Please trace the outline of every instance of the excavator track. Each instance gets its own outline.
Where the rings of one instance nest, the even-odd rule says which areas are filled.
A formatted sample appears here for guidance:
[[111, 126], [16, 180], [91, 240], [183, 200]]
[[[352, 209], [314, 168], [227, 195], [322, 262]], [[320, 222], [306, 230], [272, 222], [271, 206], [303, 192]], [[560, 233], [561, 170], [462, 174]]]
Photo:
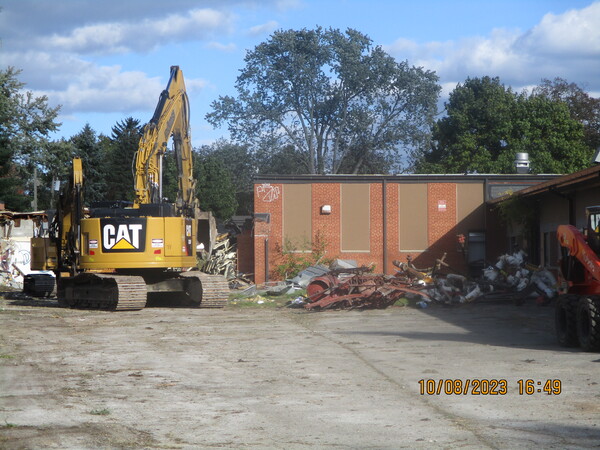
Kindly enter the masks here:
[[49, 297], [53, 293], [55, 286], [55, 279], [52, 275], [48, 274], [29, 274], [24, 277], [23, 292], [34, 297]]
[[201, 293], [199, 307], [202, 308], [222, 308], [226, 306], [230, 292], [229, 285], [225, 277], [218, 275], [212, 275], [196, 271], [182, 272], [180, 276], [187, 278], [195, 278], [199, 280], [201, 284]]
[[147, 289], [143, 278], [138, 276], [132, 276], [90, 273], [83, 273], [71, 278], [62, 278], [59, 283], [59, 301], [62, 305], [73, 308], [84, 309], [127, 310], [139, 310], [145, 307], [147, 299]]

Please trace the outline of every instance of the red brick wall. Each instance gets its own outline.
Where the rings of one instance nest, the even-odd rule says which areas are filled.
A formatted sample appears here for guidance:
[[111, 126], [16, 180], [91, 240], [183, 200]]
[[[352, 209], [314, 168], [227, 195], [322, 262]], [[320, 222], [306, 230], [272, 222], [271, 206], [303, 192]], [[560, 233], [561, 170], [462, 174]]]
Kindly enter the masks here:
[[440, 258], [446, 253], [446, 262], [455, 268], [464, 269], [464, 260], [461, 252], [458, 251], [456, 226], [457, 224], [457, 189], [455, 183], [428, 183], [428, 238], [429, 250], [426, 255], [422, 255], [421, 259], [429, 265], [435, 264], [435, 259]]
[[265, 246], [266, 242], [268, 246], [269, 264], [269, 271], [273, 270], [274, 258], [277, 246], [281, 246], [283, 241], [282, 230], [282, 204], [283, 186], [280, 184], [266, 184], [254, 185], [254, 213], [266, 213], [270, 214], [270, 223], [255, 222], [254, 229], [254, 263], [255, 283], [259, 284], [265, 282], [267, 277], [265, 259]]
[[254, 254], [254, 238], [250, 230], [244, 230], [241, 234], [237, 236], [237, 271], [246, 274], [253, 274], [255, 265]]
[[[395, 273], [395, 267], [393, 264], [393, 260], [405, 261], [406, 257], [400, 254], [399, 249], [400, 245], [399, 240], [399, 228], [398, 224], [399, 210], [399, 197], [398, 184], [394, 183], [388, 183], [386, 191], [387, 209], [386, 213], [387, 233], [386, 245], [387, 249], [387, 264], [385, 268], [385, 274], [391, 274]], [[381, 268], [383, 268], [383, 256]]]
[[[340, 220], [341, 204], [340, 194], [341, 186], [339, 183], [314, 183], [312, 187], [312, 215], [313, 235], [318, 233], [324, 240], [327, 245], [327, 250], [326, 257], [333, 258], [340, 254], [341, 243], [340, 236], [341, 224]], [[324, 205], [331, 205], [331, 214], [321, 214], [321, 207]]]
[[[377, 273], [395, 274], [394, 260], [405, 262], [408, 254], [399, 251], [398, 206], [398, 183], [386, 183], [386, 215], [387, 235], [384, 239], [383, 182], [370, 183], [370, 252], [342, 252], [340, 235], [341, 225], [341, 187], [340, 183], [313, 183], [312, 189], [311, 213], [313, 240], [318, 233], [327, 245], [326, 257], [355, 260], [360, 266], [374, 264]], [[429, 247], [426, 252], [411, 254], [417, 267], [431, 267], [445, 252], [447, 262], [455, 269], [463, 270], [465, 265], [462, 253], [458, 249], [456, 236], [457, 206], [457, 189], [455, 183], [428, 183], [428, 218], [427, 222]], [[280, 183], [268, 185], [255, 185], [255, 213], [271, 213], [271, 224], [255, 223], [254, 234], [254, 270], [256, 284], [266, 281], [265, 265], [265, 240], [268, 239], [270, 280], [274, 279], [273, 270], [277, 263], [278, 247], [281, 248], [283, 238], [282, 219], [282, 203], [283, 187]], [[329, 215], [321, 214], [322, 205], [330, 205], [332, 211]], [[384, 244], [387, 251], [387, 264], [384, 268]]]

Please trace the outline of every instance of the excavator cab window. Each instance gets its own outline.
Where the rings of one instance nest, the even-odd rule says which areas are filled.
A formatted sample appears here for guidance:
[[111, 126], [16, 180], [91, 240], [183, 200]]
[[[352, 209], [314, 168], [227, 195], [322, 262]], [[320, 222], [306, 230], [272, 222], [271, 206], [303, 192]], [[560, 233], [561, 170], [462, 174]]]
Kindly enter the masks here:
[[588, 244], [591, 249], [598, 255], [600, 255], [600, 206], [594, 206], [586, 208], [587, 222], [587, 228]]

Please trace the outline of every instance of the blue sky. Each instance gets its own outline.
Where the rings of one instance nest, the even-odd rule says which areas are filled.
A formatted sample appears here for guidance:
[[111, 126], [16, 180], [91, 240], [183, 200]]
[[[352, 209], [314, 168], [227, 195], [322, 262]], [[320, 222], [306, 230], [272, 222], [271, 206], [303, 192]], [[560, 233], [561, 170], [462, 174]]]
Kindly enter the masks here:
[[179, 65], [184, 73], [191, 107], [193, 145], [198, 146], [228, 135], [225, 129], [214, 130], [204, 119], [212, 101], [223, 95], [235, 95], [234, 82], [244, 63], [244, 53], [266, 40], [273, 31], [316, 27], [353, 28], [364, 33], [398, 60], [437, 72], [443, 89], [441, 104], [451, 90], [468, 77], [498, 76], [504, 84], [516, 90], [530, 89], [545, 78], [561, 77], [581, 85], [594, 97], [600, 97], [600, 1], [560, 0], [420, 0], [329, 1], [325, 0], [102, 0], [0, 0], [0, 66], [23, 69], [19, 78], [34, 95], [47, 95], [50, 106], [61, 105], [61, 130], [54, 137], [69, 137], [79, 132], [87, 122], [98, 133], [109, 134], [116, 122], [131, 116], [144, 123], [150, 120], [160, 92], [166, 87], [170, 65]]

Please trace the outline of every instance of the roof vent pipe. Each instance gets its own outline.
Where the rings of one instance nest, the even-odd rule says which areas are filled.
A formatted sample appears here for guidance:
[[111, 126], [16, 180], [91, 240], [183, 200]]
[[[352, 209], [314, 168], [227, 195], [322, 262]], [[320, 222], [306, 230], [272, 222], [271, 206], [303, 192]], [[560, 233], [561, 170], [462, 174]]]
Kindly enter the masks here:
[[530, 172], [530, 163], [528, 153], [516, 153], [515, 165], [516, 171], [519, 174], [526, 174]]

